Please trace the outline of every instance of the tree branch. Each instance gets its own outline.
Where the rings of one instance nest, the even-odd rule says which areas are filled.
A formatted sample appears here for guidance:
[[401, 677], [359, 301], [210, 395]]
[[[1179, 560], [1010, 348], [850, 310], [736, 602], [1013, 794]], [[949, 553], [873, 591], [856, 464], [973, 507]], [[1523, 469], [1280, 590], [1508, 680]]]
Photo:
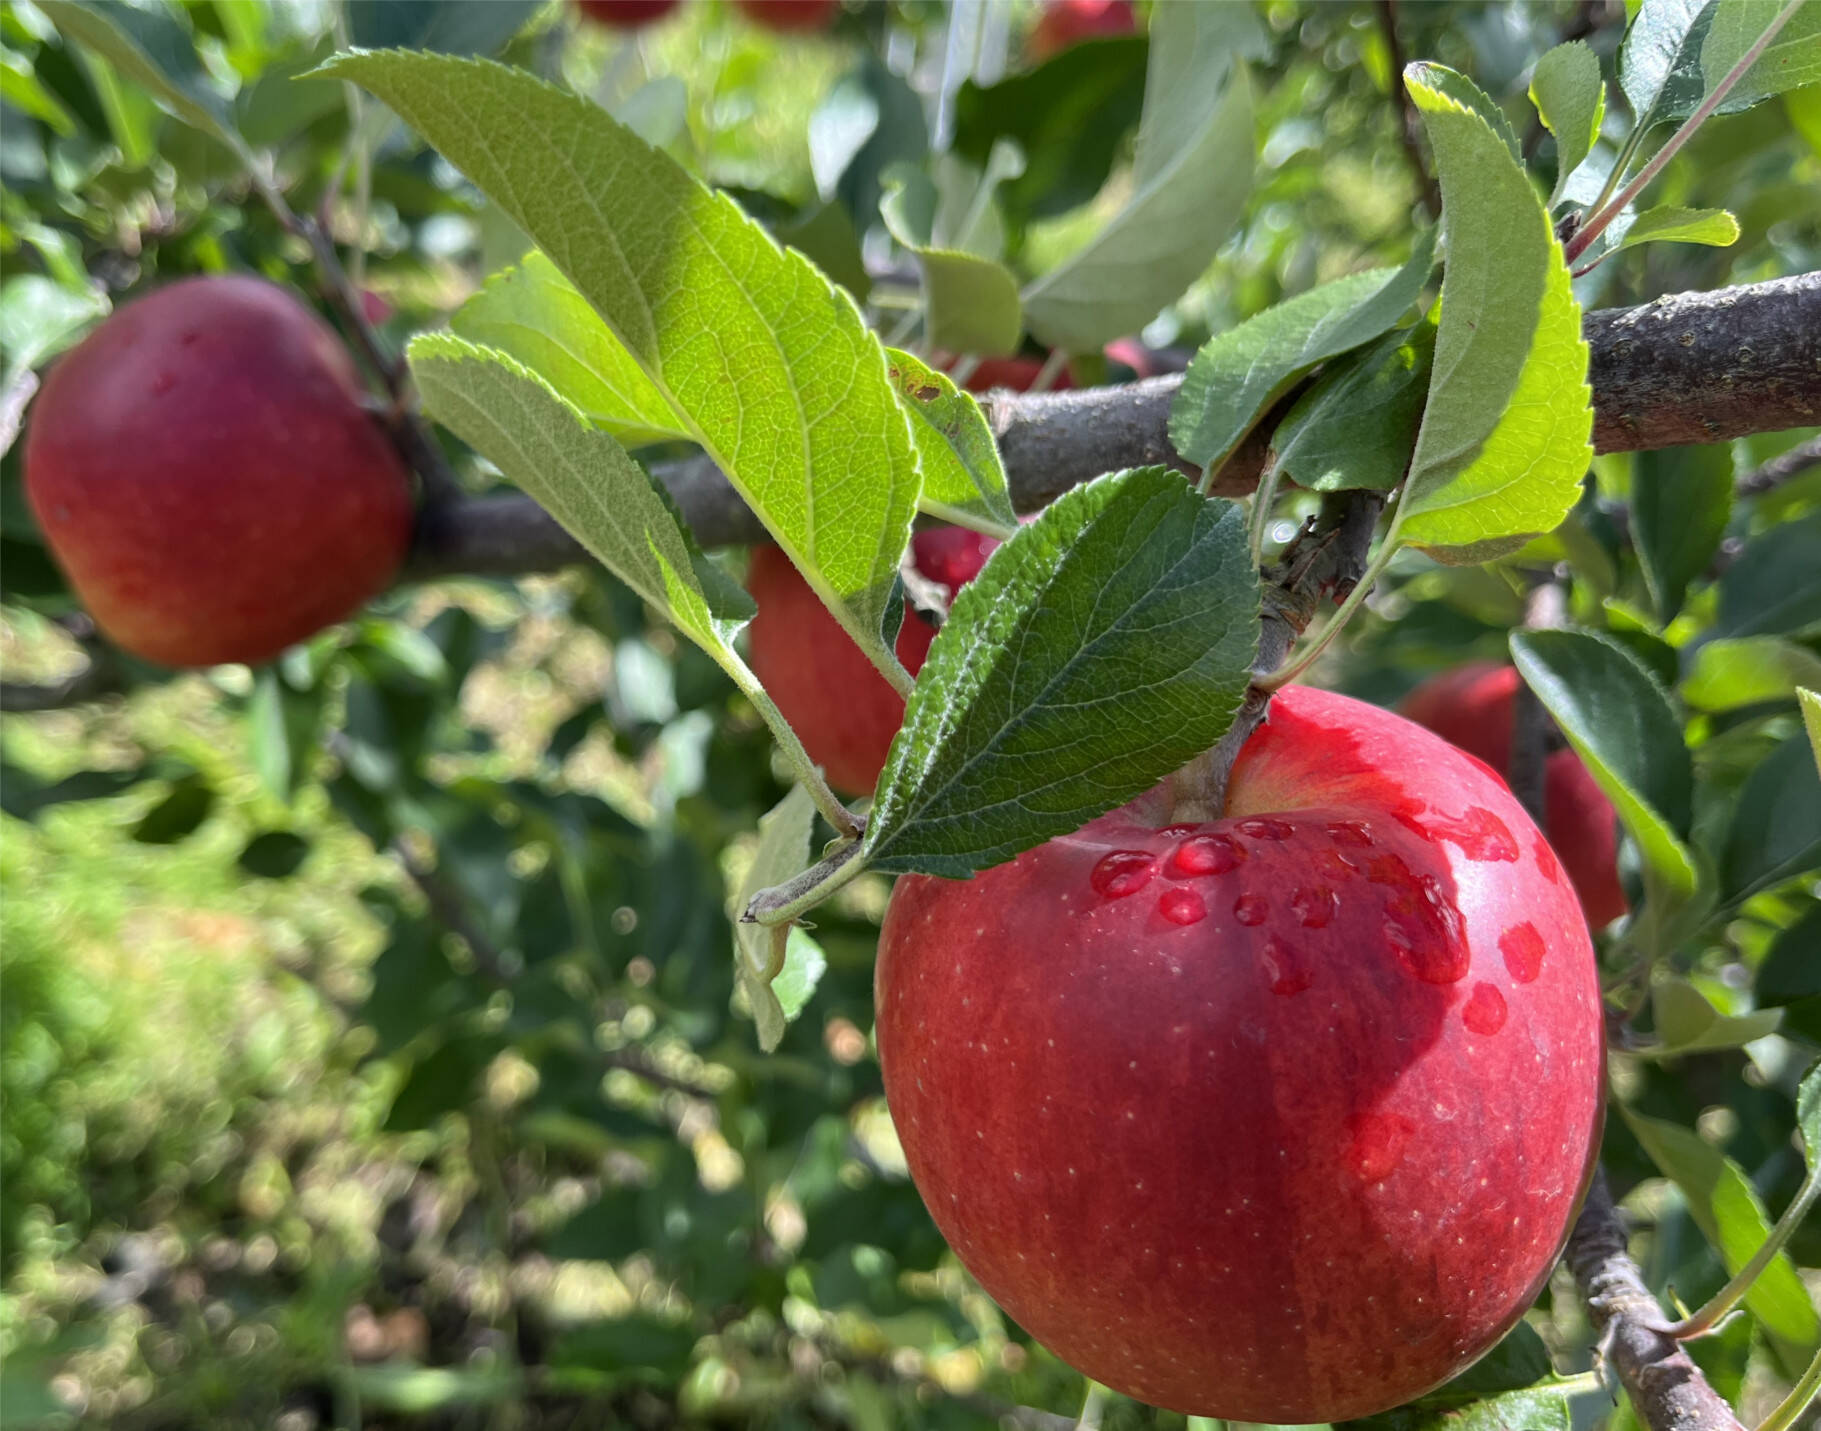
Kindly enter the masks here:
[[[1749, 285], [1667, 297], [1638, 307], [1594, 311], [1585, 316], [1595, 410], [1594, 445], [1602, 453], [1701, 444], [1821, 422], [1821, 272]], [[1174, 374], [1111, 387], [1042, 394], [993, 393], [983, 401], [1001, 449], [1015, 508], [1037, 511], [1063, 492], [1108, 471], [1160, 461], [1189, 471], [1168, 442], [1168, 413], [1182, 378]], [[419, 579], [461, 574], [507, 575], [555, 570], [584, 559], [580, 546], [527, 497], [514, 494], [472, 498], [425, 508], [407, 575]], [[764, 530], [711, 462], [699, 457], [654, 468], [705, 547], [762, 541]], [[1268, 451], [1269, 416], [1218, 473], [1214, 490], [1231, 496], [1250, 491]]]
[[1596, 1173], [1564, 1255], [1601, 1336], [1601, 1346], [1642, 1421], [1656, 1431], [1744, 1431], [1732, 1411], [1708, 1383], [1681, 1344], [1661, 1331], [1665, 1324], [1660, 1308], [1628, 1253], [1626, 1232], [1610, 1196], [1603, 1169]]
[[1796, 445], [1738, 478], [1735, 490], [1739, 497], [1757, 497], [1772, 491], [1805, 472], [1821, 464], [1821, 434]]

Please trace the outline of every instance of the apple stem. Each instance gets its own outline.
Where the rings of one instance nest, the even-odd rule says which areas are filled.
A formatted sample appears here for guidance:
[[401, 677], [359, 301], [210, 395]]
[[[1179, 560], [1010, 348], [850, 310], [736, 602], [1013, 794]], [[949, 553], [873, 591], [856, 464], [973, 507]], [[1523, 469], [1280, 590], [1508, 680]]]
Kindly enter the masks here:
[[854, 839], [782, 884], [762, 890], [753, 896], [741, 916], [741, 922], [773, 926], [787, 926], [856, 878], [868, 868], [861, 840]]
[[1786, 1398], [1764, 1418], [1756, 1431], [1792, 1431], [1798, 1420], [1821, 1392], [1821, 1349], [1818, 1349], [1806, 1370]]
[[1743, 1299], [1797, 1227], [1801, 1225], [1821, 1192], [1821, 1169], [1811, 1169], [1798, 1193], [1754, 1256], [1706, 1303], [1694, 1312], [1669, 1326], [1664, 1333], [1681, 1341], [1701, 1336], [1715, 1329]]
[[862, 833], [863, 823], [834, 793], [787, 720], [752, 672], [735, 658], [731, 663], [722, 663], [741, 691], [753, 705], [767, 725], [778, 748], [819, 811], [840, 837], [856, 841]]

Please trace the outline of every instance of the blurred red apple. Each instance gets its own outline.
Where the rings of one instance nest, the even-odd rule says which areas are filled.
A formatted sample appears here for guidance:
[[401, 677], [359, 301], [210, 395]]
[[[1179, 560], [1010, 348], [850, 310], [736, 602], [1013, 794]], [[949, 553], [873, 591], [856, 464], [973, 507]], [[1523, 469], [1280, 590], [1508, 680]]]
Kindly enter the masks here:
[[[1008, 357], [985, 358], [978, 361], [961, 385], [967, 392], [982, 393], [995, 389], [1008, 389], [1019, 392], [1029, 391], [1044, 367], [1044, 359], [1019, 355]], [[1065, 364], [1057, 373], [1048, 390], [1056, 391], [1073, 389], [1074, 383], [1068, 368]], [[933, 360], [944, 372], [953, 371], [960, 359], [937, 353]]]
[[777, 32], [798, 33], [819, 31], [829, 27], [840, 10], [840, 0], [734, 0], [736, 9], [763, 27]]
[[1042, 61], [1081, 41], [1097, 37], [1130, 34], [1137, 29], [1136, 15], [1131, 0], [1046, 0], [1043, 10], [1030, 35], [1029, 48], [1033, 59]]
[[217, 276], [176, 282], [120, 309], [54, 366], [33, 408], [24, 451], [25, 492], [52, 552], [101, 630], [127, 651], [172, 667], [261, 661], [349, 614], [391, 582], [407, 550], [413, 517], [412, 476], [383, 431], [362, 406], [362, 389], [349, 355], [330, 328], [286, 290], [253, 277]]
[[[904, 716], [904, 701], [842, 629], [780, 548], [764, 545], [753, 551], [747, 585], [759, 608], [748, 629], [751, 666], [765, 688], [837, 791], [854, 795], [871, 793]], [[911, 541], [916, 571], [953, 593], [976, 576], [998, 540], [957, 527], [918, 530]], [[896, 643], [897, 658], [913, 676], [920, 670], [936, 633], [936, 625], [907, 605]]]
[[578, 11], [593, 22], [611, 29], [634, 29], [642, 27], [668, 14], [677, 7], [679, 0], [572, 0]]
[[[1617, 822], [1614, 808], [1573, 750], [1558, 750], [1545, 757], [1545, 819], [1551, 843], [1559, 854], [1579, 895], [1589, 924], [1599, 929], [1626, 912], [1627, 904], [1617, 871]], [[1404, 715], [1490, 765], [1502, 779], [1509, 770], [1515, 696], [1520, 678], [1515, 668], [1491, 662], [1470, 663], [1421, 684], [1399, 707]]]
[[889, 1106], [917, 1188], [953, 1250], [1010, 1317], [1079, 1370], [1121, 1392], [1176, 1411], [1268, 1425], [1336, 1422], [1398, 1406], [1464, 1369], [1516, 1323], [1550, 1276], [1588, 1181], [1602, 1120], [1603, 1030], [1597, 967], [1579, 905], [1554, 855], [1504, 784], [1458, 750], [1393, 713], [1311, 688], [1284, 688], [1236, 763], [1223, 819], [1175, 825], [1167, 788], [964, 882], [907, 875], [891, 895], [876, 973], [876, 1034]]

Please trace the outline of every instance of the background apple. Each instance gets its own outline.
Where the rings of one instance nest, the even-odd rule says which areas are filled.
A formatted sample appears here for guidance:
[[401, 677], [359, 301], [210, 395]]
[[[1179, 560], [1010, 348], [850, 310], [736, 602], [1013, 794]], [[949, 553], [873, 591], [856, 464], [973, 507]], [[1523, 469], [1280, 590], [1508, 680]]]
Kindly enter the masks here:
[[680, 0], [574, 0], [576, 7], [584, 16], [603, 26], [614, 29], [636, 29], [661, 18], [676, 8]]
[[812, 32], [828, 28], [840, 10], [840, 0], [733, 0], [737, 9], [763, 27], [779, 32]]
[[950, 1246], [1011, 1317], [1085, 1374], [1147, 1402], [1187, 1412], [1261, 1423], [1332, 1422], [1398, 1405], [1464, 1368], [1516, 1322], [1548, 1278], [1591, 1170], [1601, 1119], [1603, 1053], [1600, 991], [1590, 941], [1573, 891], [1550, 849], [1503, 783], [1450, 745], [1392, 713], [1313, 688], [1287, 687], [1235, 765], [1226, 819], [1173, 826], [1164, 790], [964, 882], [909, 875], [897, 883], [885, 922], [876, 982], [877, 1038], [889, 1105], [916, 1184]]
[[[1550, 753], [1545, 760], [1545, 815], [1550, 841], [1561, 857], [1591, 925], [1599, 929], [1626, 912], [1627, 904], [1617, 871], [1617, 813], [1574, 751], [1565, 749]], [[1509, 769], [1515, 695], [1519, 680], [1516, 668], [1491, 662], [1470, 663], [1420, 684], [1399, 707], [1407, 717], [1489, 764], [1503, 780]]]
[[[961, 385], [967, 391], [979, 393], [1001, 388], [1021, 392], [1029, 391], [1044, 367], [1043, 358], [1016, 354], [1015, 356], [980, 359]], [[1075, 385], [1066, 364], [1059, 371], [1050, 385], [1050, 391], [1069, 390]], [[946, 371], [952, 370], [957, 360], [938, 358], [938, 364]]]
[[1078, 42], [1095, 37], [1133, 33], [1137, 28], [1135, 12], [1130, 0], [1048, 0], [1030, 35], [1029, 47], [1032, 57], [1040, 62]]
[[54, 366], [31, 411], [24, 452], [24, 488], [47, 542], [75, 591], [102, 630], [125, 650], [172, 667], [260, 661], [343, 617], [390, 583], [407, 550], [412, 524], [412, 478], [386, 435], [362, 406], [362, 389], [349, 356], [332, 330], [287, 291], [251, 277], [220, 276], [178, 282], [120, 309]]
[[[836, 789], [852, 794], [871, 793], [904, 715], [904, 702], [845, 633], [784, 553], [772, 545], [753, 551], [747, 584], [760, 609], [747, 630], [752, 668]], [[913, 558], [918, 572], [954, 592], [978, 574], [998, 540], [962, 528], [944, 527], [917, 531], [912, 538]], [[913, 675], [920, 670], [936, 633], [935, 625], [908, 605], [896, 644], [897, 657]]]

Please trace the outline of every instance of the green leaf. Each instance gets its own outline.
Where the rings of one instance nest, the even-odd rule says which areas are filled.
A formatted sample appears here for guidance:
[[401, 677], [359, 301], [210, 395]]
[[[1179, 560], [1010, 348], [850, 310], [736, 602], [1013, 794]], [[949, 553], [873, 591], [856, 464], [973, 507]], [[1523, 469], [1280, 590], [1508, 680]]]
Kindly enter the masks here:
[[1481, 1398], [1516, 1390], [1532, 1388], [1555, 1377], [1554, 1367], [1542, 1338], [1527, 1322], [1520, 1322], [1478, 1361], [1443, 1385], [1417, 1399], [1424, 1408], [1458, 1407]]
[[1161, 5], [1152, 17], [1144, 112], [1137, 137], [1130, 198], [1123, 209], [1082, 249], [1024, 291], [1026, 325], [1044, 344], [1074, 352], [1098, 351], [1109, 340], [1140, 329], [1202, 274], [1239, 218], [1251, 188], [1255, 157], [1250, 89], [1238, 56], [1258, 44], [1261, 31], [1249, 5]]
[[[1821, 8], [1806, 3], [1789, 20], [1715, 111], [1726, 115], [1747, 109], [1763, 100], [1806, 85], [1821, 83]], [[1701, 70], [1705, 91], [1710, 92], [1763, 33], [1783, 7], [1783, 0], [1726, 0], [1717, 6], [1701, 52]]]
[[[418, 1416], [448, 1409], [507, 1402], [523, 1394], [523, 1379], [516, 1367], [426, 1368], [397, 1361], [374, 1365], [348, 1367], [337, 1375], [361, 1405], [376, 1411]], [[465, 8], [486, 9], [485, 4]]]
[[1814, 689], [1800, 688], [1797, 693], [1807, 735], [1819, 769], [1821, 769], [1821, 694]]
[[542, 253], [533, 251], [519, 265], [495, 273], [450, 319], [451, 330], [475, 344], [507, 353], [544, 379], [586, 417], [630, 447], [690, 437], [689, 430], [612, 331], [575, 288]]
[[281, 679], [275, 667], [265, 667], [255, 674], [254, 688], [247, 709], [250, 756], [254, 769], [266, 791], [283, 801], [289, 801], [307, 772], [317, 742], [323, 714], [323, 692], [317, 687], [298, 692]]
[[[1692, 1130], [1634, 1112], [1620, 1103], [1622, 1116], [1656, 1166], [1683, 1190], [1692, 1219], [1720, 1254], [1730, 1276], [1749, 1262], [1769, 1235], [1771, 1224], [1762, 1203], [1745, 1172]], [[1821, 1322], [1787, 1254], [1780, 1251], [1745, 1296], [1746, 1303], [1768, 1333], [1791, 1347], [1809, 1349], [1821, 1335]]]
[[1592, 409], [1580, 312], [1548, 215], [1498, 131], [1458, 95], [1471, 83], [1436, 65], [1411, 65], [1406, 86], [1425, 123], [1434, 150], [1448, 235], [1441, 308], [1429, 398], [1393, 530], [1440, 560], [1473, 562], [1516, 548], [1524, 538], [1554, 529], [1575, 503], [1589, 463]]
[[1606, 99], [1599, 60], [1584, 41], [1574, 41], [1555, 46], [1541, 57], [1535, 68], [1528, 92], [1542, 122], [1556, 138], [1558, 158], [1557, 179], [1550, 201], [1552, 206], [1559, 198], [1569, 176], [1582, 164], [1600, 133]]
[[911, 247], [922, 272], [926, 338], [932, 347], [992, 357], [1016, 352], [1023, 332], [1023, 315], [1016, 277], [999, 262], [956, 250]]
[[920, 164], [928, 153], [928, 134], [922, 99], [903, 77], [892, 70], [879, 55], [868, 49], [855, 68], [838, 82], [810, 119], [808, 133], [812, 171], [822, 198], [841, 202], [862, 232], [871, 225], [879, 206], [884, 172], [898, 164]]
[[1192, 359], [1171, 409], [1169, 430], [1172, 443], [1183, 457], [1203, 467], [1218, 466], [1279, 396], [1316, 364], [1378, 339], [1407, 313], [1433, 269], [1435, 233], [1430, 229], [1418, 237], [1411, 257], [1401, 269], [1373, 269], [1327, 283], [1267, 310], [1209, 340]]
[[917, 356], [895, 349], [887, 349], [891, 377], [910, 418], [922, 469], [921, 511], [962, 525], [979, 526], [983, 520], [998, 525], [1008, 534], [1017, 524], [997, 446], [982, 410], [973, 395], [959, 389], [947, 375], [927, 366]]
[[1619, 80], [1641, 132], [1658, 123], [1688, 115], [1700, 102], [1709, 88], [1701, 64], [1702, 51], [1719, 7], [1719, 0], [1643, 0], [1627, 31], [1620, 54]]
[[160, 845], [176, 843], [194, 832], [206, 819], [212, 810], [215, 800], [215, 790], [199, 775], [191, 775], [175, 782], [167, 796], [140, 820], [132, 832], [132, 838], [139, 843]]
[[1023, 333], [1023, 318], [1016, 277], [998, 261], [1004, 238], [991, 195], [1001, 178], [1019, 171], [1017, 156], [1009, 145], [995, 149], [984, 172], [951, 155], [940, 158], [935, 179], [916, 171], [902, 171], [889, 178], [880, 211], [893, 237], [916, 257], [921, 271], [927, 342], [937, 349], [991, 356], [1015, 353]]
[[277, 879], [287, 878], [296, 872], [308, 855], [310, 848], [309, 842], [297, 834], [286, 831], [268, 831], [255, 836], [243, 849], [237, 861], [239, 867], [249, 873], [262, 878]]
[[1726, 444], [1648, 451], [1637, 456], [1632, 485], [1632, 534], [1658, 619], [1666, 623], [1680, 611], [1689, 583], [1708, 569], [1731, 515], [1734, 486], [1733, 459]]
[[413, 340], [408, 355], [428, 413], [497, 465], [507, 478], [523, 488], [623, 582], [670, 617], [678, 627], [729, 672], [743, 668], [731, 641], [756, 610], [749, 597], [699, 550], [663, 489], [607, 434], [595, 428], [543, 380], [508, 355], [479, 347], [453, 334], [424, 334]]
[[1653, 1016], [1661, 1046], [1651, 1051], [1662, 1056], [1678, 1056], [1691, 1053], [1737, 1048], [1775, 1032], [1782, 1020], [1782, 1009], [1771, 1008], [1740, 1015], [1723, 1015], [1694, 985], [1678, 977], [1659, 978], [1651, 988]]
[[107, 60], [124, 79], [152, 98], [161, 108], [212, 137], [234, 152], [246, 167], [253, 167], [252, 154], [229, 120], [229, 105], [205, 72], [190, 35], [170, 8], [124, 4], [92, 5], [73, 0], [46, 0], [39, 6], [65, 35]]
[[467, 55], [493, 54], [515, 35], [538, 9], [539, 0], [490, 0], [485, 4], [475, 4], [470, 0], [346, 0], [352, 43], [364, 49], [407, 48]]
[[26, 58], [10, 52], [0, 54], [0, 99], [15, 109], [44, 123], [57, 134], [67, 136], [77, 132], [77, 122], [67, 109], [43, 84]]
[[1761, 703], [1793, 699], [1800, 684], [1821, 684], [1821, 657], [1804, 647], [1776, 637], [1711, 640], [1696, 648], [1693, 666], [1680, 687], [1685, 702], [1693, 709], [1715, 712], [1731, 710]]
[[1685, 840], [1692, 818], [1692, 767], [1679, 722], [1664, 691], [1636, 657], [1610, 639], [1592, 633], [1568, 630], [1522, 630], [1511, 633], [1510, 646], [1519, 672], [1560, 726], [1640, 847], [1647, 869], [1677, 903], [1694, 892], [1697, 872]]
[[104, 292], [75, 292], [44, 274], [27, 273], [8, 277], [0, 287], [0, 348], [5, 352], [6, 372], [10, 375], [34, 367], [77, 342], [112, 309]]
[[1799, 1087], [1797, 1101], [1797, 1124], [1804, 1142], [1807, 1161], [1811, 1169], [1821, 1168], [1821, 1061], [1817, 1061], [1804, 1076]]
[[1605, 251], [1614, 252], [1652, 242], [1679, 242], [1718, 247], [1730, 246], [1738, 240], [1741, 230], [1736, 217], [1724, 209], [1691, 209], [1674, 206], [1661, 206], [1641, 213], [1626, 223], [1620, 240]]
[[1821, 778], [1804, 735], [1797, 734], [1782, 743], [1754, 769], [1741, 792], [1720, 862], [1721, 882], [1727, 901], [1736, 903], [1761, 890], [1821, 868]]
[[1455, 1408], [1430, 1408], [1421, 1403], [1360, 1420], [1338, 1423], [1334, 1431], [1570, 1431], [1573, 1424], [1567, 1393], [1549, 1386], [1512, 1391], [1476, 1400]]
[[1716, 633], [1733, 636], [1767, 633], [1798, 634], [1821, 627], [1821, 563], [1815, 559], [1821, 548], [1821, 511], [1776, 525], [1749, 541], [1722, 576]]
[[740, 916], [757, 892], [784, 882], [808, 866], [815, 810], [812, 800], [802, 786], [795, 786], [771, 812], [761, 818], [759, 844], [738, 893], [727, 903], [734, 930], [736, 981], [747, 997], [764, 1051], [775, 1051], [788, 1024], [806, 1004], [827, 964], [819, 945], [800, 925], [789, 925], [783, 967], [772, 969], [774, 936], [784, 937], [784, 931], [741, 921]]
[[1354, 489], [1390, 490], [1404, 479], [1431, 377], [1436, 327], [1426, 322], [1412, 329], [1394, 330], [1373, 344], [1336, 360], [1291, 408], [1273, 436], [1279, 471], [1302, 488], [1323, 491]]
[[413, 53], [372, 53], [339, 57], [323, 73], [357, 81], [391, 106], [517, 222], [604, 319], [867, 655], [889, 676], [901, 672], [884, 633], [919, 488], [908, 422], [889, 383], [883, 351], [851, 301], [801, 256], [780, 248], [727, 197], [714, 194], [592, 103], [514, 70], [484, 62]]
[[1173, 470], [1152, 466], [1103, 477], [1064, 495], [996, 551], [979, 577], [961, 590], [916, 685], [884, 772], [866, 836], [868, 861], [876, 869], [965, 876], [1065, 832], [1136, 796], [1213, 744], [1226, 729], [1248, 682], [1258, 636], [1258, 581], [1246, 553], [1243, 516], [1234, 504], [1200, 498]]

